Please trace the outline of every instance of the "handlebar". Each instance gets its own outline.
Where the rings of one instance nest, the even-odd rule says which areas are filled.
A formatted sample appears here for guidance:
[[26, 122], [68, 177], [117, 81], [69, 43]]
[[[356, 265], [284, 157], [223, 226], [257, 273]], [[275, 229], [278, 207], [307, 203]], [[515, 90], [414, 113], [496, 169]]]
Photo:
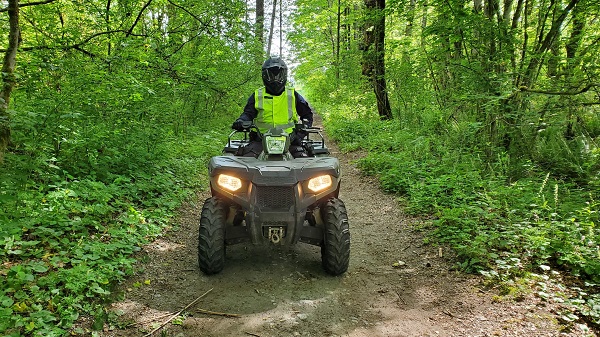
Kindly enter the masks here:
[[[242, 125], [243, 131], [234, 131], [232, 134], [236, 132], [243, 132], [256, 131], [259, 135], [263, 135], [262, 134], [258, 128], [254, 123], [253, 121], [243, 121]], [[317, 127], [309, 127], [307, 126], [303, 123], [298, 123], [296, 124], [295, 125], [295, 129], [298, 130], [305, 131], [309, 133], [317, 133], [321, 131], [321, 128]]]
[[[232, 141], [245, 143], [249, 142], [252, 135], [251, 131], [256, 133], [261, 140], [263, 135], [259, 128], [255, 125], [253, 121], [242, 121], [242, 130], [240, 131], [234, 129], [228, 136], [228, 146], [231, 147], [232, 145]], [[302, 144], [305, 145], [312, 146], [312, 144], [319, 144], [323, 149], [325, 146], [325, 139], [321, 133], [322, 129], [321, 127], [309, 127], [303, 123], [296, 123], [295, 126], [295, 130], [304, 132], [305, 134], [301, 136], [302, 138]], [[243, 133], [243, 139], [237, 140], [233, 140], [233, 136], [237, 133]], [[318, 137], [310, 137], [309, 134], [314, 134]], [[279, 132], [283, 131], [281, 128]]]

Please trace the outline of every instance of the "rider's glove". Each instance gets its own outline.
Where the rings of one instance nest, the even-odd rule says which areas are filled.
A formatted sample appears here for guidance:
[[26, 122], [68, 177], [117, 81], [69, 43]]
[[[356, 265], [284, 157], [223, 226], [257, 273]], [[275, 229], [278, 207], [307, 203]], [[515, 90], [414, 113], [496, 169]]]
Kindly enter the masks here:
[[300, 141], [304, 139], [308, 134], [309, 133], [304, 130], [296, 130], [295, 133], [296, 138]]
[[232, 126], [232, 130], [233, 129], [237, 131], [242, 131], [244, 130], [243, 123], [244, 121], [241, 119], [237, 119], [237, 120], [233, 122]]

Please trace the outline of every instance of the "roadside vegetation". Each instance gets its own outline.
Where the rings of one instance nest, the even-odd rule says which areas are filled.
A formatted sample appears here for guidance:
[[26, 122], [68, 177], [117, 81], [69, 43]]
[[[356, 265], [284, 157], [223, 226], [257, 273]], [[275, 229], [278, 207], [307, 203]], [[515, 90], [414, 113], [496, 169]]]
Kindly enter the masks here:
[[[143, 87], [134, 75], [122, 76], [88, 68], [79, 70], [74, 84], [62, 79], [60, 94], [40, 90], [16, 95], [13, 135], [14, 149], [5, 155], [0, 181], [2, 205], [0, 212], [1, 277], [0, 296], [0, 335], [16, 336], [22, 335], [56, 336], [65, 334], [80, 315], [86, 314], [96, 318], [96, 325], [101, 328], [106, 318], [102, 303], [111, 293], [111, 287], [133, 273], [134, 254], [144, 244], [156, 238], [168, 227], [176, 226], [171, 220], [175, 210], [196, 192], [207, 188], [206, 164], [211, 155], [219, 154], [231, 117], [210, 112], [202, 121], [190, 121], [185, 130], [178, 131], [172, 120], [175, 106], [184, 102], [170, 101], [152, 92], [164, 91], [145, 79]], [[69, 71], [66, 66], [53, 63], [65, 77]], [[189, 119], [196, 119], [190, 101]]]
[[[258, 85], [259, 71], [253, 58], [239, 60], [248, 52], [229, 47], [247, 30], [243, 23], [222, 30], [220, 34], [198, 33], [199, 19], [211, 24], [234, 21], [245, 12], [242, 7], [219, 6], [230, 11], [198, 11], [196, 18], [180, 9], [177, 13], [179, 30], [167, 36], [162, 26], [149, 18], [134, 24], [137, 14], [144, 16], [145, 7], [126, 1], [111, 6], [109, 2], [91, 1], [76, 3], [57, 1], [20, 8], [22, 41], [14, 72], [15, 86], [10, 97], [10, 110], [0, 121], [9, 121], [10, 138], [0, 165], [0, 336], [38, 336], [89, 335], [90, 331], [71, 329], [80, 317], [93, 317], [93, 329], [101, 329], [108, 318], [103, 305], [112, 295], [113, 286], [134, 272], [135, 253], [145, 244], [162, 235], [165, 229], [178, 226], [171, 219], [184, 200], [190, 200], [199, 191], [207, 189], [206, 166], [210, 157], [220, 153], [231, 122], [250, 92]], [[151, 7], [152, 15], [166, 15], [166, 7]], [[1, 21], [0, 31], [9, 32], [8, 21]], [[0, 37], [0, 49], [7, 46], [4, 32]], [[1, 15], [6, 15], [5, 2], [0, 2]]]
[[[571, 13], [564, 6], [535, 8], [535, 19], [526, 22], [506, 21], [507, 13], [518, 19], [519, 11], [511, 11], [510, 2], [504, 2], [504, 17], [466, 3], [434, 1], [424, 6], [407, 1], [387, 3], [385, 29], [387, 97], [373, 94], [374, 80], [364, 80], [370, 57], [362, 41], [357, 42], [358, 53], [343, 40], [330, 56], [331, 62], [323, 66], [324, 54], [319, 55], [297, 48], [303, 60], [296, 73], [299, 85], [324, 118], [327, 134], [337, 141], [344, 152], [359, 151], [364, 154], [356, 163], [365, 174], [377, 176], [383, 190], [396, 195], [407, 214], [428, 219], [423, 228], [428, 244], [450, 246], [457, 255], [456, 270], [486, 275], [488, 286], [501, 289], [499, 300], [517, 300], [525, 294], [534, 293], [544, 300], [565, 303], [560, 320], [567, 326], [584, 320], [597, 328], [600, 324], [600, 173], [600, 111], [598, 107], [598, 68], [586, 62], [599, 57], [592, 40], [597, 36], [597, 24], [586, 25], [586, 35], [577, 30], [586, 11], [597, 7], [590, 2], [577, 2], [578, 11]], [[335, 10], [316, 16], [314, 7], [296, 15], [297, 30], [327, 26], [322, 35], [294, 40], [299, 46], [320, 45], [324, 49], [336, 44], [329, 34], [337, 30], [343, 37], [347, 26], [336, 25]], [[548, 51], [542, 67], [531, 46], [544, 49], [540, 42], [554, 33], [542, 26], [558, 24], [557, 17], [543, 16], [552, 11], [574, 16], [559, 36], [554, 52]], [[518, 24], [537, 26], [537, 39], [517, 28]], [[392, 117], [382, 112], [382, 99], [390, 99]], [[495, 34], [505, 28], [511, 39]], [[572, 53], [570, 42], [577, 43], [578, 53]], [[591, 77], [577, 79], [579, 70]], [[525, 72], [528, 64], [539, 72]], [[578, 59], [576, 67], [570, 57]]]
[[[510, 177], [508, 163], [500, 161], [491, 163], [482, 162], [481, 153], [460, 147], [444, 134], [425, 134], [421, 128], [403, 128], [397, 121], [381, 122], [375, 117], [370, 121], [329, 117], [325, 123], [328, 134], [339, 143], [343, 151], [365, 151], [366, 155], [356, 162], [365, 174], [377, 176], [383, 189], [398, 196], [398, 201], [409, 215], [431, 219], [420, 229], [425, 232], [428, 244], [450, 246], [457, 254], [456, 270], [479, 273], [488, 277], [490, 287], [500, 287], [502, 296], [516, 300], [525, 293], [533, 292], [545, 299], [570, 304], [561, 317], [567, 324], [583, 319], [600, 325], [600, 295], [597, 288], [600, 283], [600, 243], [598, 187], [595, 180], [577, 184], [565, 178], [557, 178], [531, 162], [520, 164], [527, 166], [528, 174], [518, 179]], [[389, 137], [390, 130], [395, 130], [395, 136]]]

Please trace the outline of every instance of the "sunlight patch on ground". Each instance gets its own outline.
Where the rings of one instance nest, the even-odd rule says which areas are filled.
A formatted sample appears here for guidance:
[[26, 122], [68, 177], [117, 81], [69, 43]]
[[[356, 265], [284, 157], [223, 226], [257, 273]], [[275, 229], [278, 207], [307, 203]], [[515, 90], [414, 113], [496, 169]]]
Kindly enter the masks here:
[[111, 311], [119, 313], [123, 317], [127, 317], [127, 320], [132, 322], [128, 324], [136, 325], [141, 328], [147, 328], [167, 320], [172, 313], [171, 312], [158, 310], [151, 308], [136, 301], [126, 300], [125, 301], [113, 304]]
[[274, 309], [248, 316], [247, 323], [248, 327], [255, 328], [266, 325], [272, 326], [279, 325], [297, 325], [301, 321], [305, 320], [322, 304], [328, 302], [329, 298], [312, 299], [305, 299], [297, 301], [280, 303]]
[[148, 252], [160, 252], [175, 251], [183, 249], [186, 245], [176, 243], [162, 239], [157, 239], [157, 240], [145, 246], [144, 249]]

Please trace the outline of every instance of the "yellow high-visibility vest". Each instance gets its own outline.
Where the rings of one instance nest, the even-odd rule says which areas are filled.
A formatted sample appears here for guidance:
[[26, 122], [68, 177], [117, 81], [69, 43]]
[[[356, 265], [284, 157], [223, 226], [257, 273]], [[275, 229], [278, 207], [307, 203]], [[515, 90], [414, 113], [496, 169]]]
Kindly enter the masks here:
[[274, 127], [282, 127], [288, 134], [292, 132], [295, 125], [298, 121], [298, 117], [296, 109], [294, 90], [295, 89], [290, 87], [286, 88], [285, 92], [278, 96], [275, 96], [267, 93], [264, 87], [255, 90], [255, 107], [258, 112], [255, 122], [261, 133], [263, 133]]

